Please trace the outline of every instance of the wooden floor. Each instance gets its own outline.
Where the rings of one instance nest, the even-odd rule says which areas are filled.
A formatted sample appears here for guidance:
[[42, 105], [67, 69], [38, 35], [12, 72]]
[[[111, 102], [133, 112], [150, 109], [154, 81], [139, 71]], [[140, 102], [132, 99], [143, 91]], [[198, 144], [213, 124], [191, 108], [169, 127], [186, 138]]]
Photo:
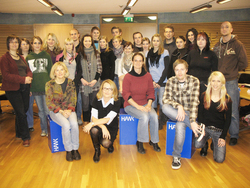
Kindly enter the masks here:
[[40, 136], [41, 131], [38, 117], [35, 118], [35, 131], [31, 133], [31, 143], [30, 147], [22, 147], [22, 141], [15, 139], [14, 121], [14, 117], [11, 106], [5, 107], [9, 102], [2, 102], [2, 109], [5, 113], [0, 115], [0, 188], [55, 188], [59, 187], [74, 188], [84, 187], [105, 188], [125, 188], [129, 187], [133, 188], [188, 187], [250, 187], [250, 130], [240, 132], [237, 146], [228, 146], [229, 137], [227, 137], [227, 147], [226, 160], [221, 164], [214, 162], [212, 152], [209, 148], [207, 157], [201, 157], [198, 150], [191, 159], [182, 159], [182, 167], [178, 170], [171, 169], [172, 156], [166, 155], [166, 127], [159, 131], [161, 152], [155, 152], [149, 144], [144, 144], [146, 151], [144, 155], [138, 153], [135, 146], [129, 146], [119, 145], [119, 136], [114, 144], [115, 151], [111, 154], [103, 147], [100, 163], [94, 163], [92, 159], [94, 152], [90, 137], [82, 131], [82, 127], [79, 127], [80, 131], [80, 146], [79, 151], [82, 158], [80, 161], [67, 162], [65, 158], [65, 152], [60, 152], [52, 154], [48, 146], [48, 138]]

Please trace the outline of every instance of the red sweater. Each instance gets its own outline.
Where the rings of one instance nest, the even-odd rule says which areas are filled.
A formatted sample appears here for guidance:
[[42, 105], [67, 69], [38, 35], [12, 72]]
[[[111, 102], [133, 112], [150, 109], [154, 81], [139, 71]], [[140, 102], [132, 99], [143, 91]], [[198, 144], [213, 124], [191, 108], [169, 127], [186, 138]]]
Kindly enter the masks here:
[[[7, 52], [1, 57], [0, 62], [1, 72], [3, 77], [2, 82], [2, 86], [1, 90], [8, 91], [15, 91], [19, 90], [20, 86], [20, 84], [25, 84], [25, 77], [19, 75], [18, 68], [16, 63], [14, 59], [10, 56], [9, 52]], [[27, 76], [28, 76], [32, 77], [32, 73], [29, 67], [26, 62], [22, 56], [20, 56], [27, 66], [27, 72], [26, 70]]]
[[138, 105], [146, 105], [149, 99], [155, 100], [154, 91], [153, 82], [151, 74], [147, 72], [143, 69], [142, 73], [139, 76], [132, 68], [132, 71], [126, 74], [123, 81], [123, 86], [122, 90], [123, 92], [122, 94], [125, 101], [124, 104], [124, 108], [129, 105], [128, 101], [131, 97]]

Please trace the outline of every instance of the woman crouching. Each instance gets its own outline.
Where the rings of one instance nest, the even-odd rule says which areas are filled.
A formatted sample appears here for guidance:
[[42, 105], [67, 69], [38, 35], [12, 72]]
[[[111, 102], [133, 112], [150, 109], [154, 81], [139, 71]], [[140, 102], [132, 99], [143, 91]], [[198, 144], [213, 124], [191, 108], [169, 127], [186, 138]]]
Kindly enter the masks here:
[[58, 62], [53, 65], [50, 73], [51, 81], [47, 82], [45, 87], [46, 95], [46, 103], [50, 112], [51, 119], [62, 127], [62, 134], [63, 142], [66, 152], [66, 161], [80, 160], [81, 157], [78, 151], [79, 145], [79, 132], [76, 114], [75, 112], [76, 100], [76, 92], [74, 82], [68, 78], [69, 72], [66, 66], [63, 62]]

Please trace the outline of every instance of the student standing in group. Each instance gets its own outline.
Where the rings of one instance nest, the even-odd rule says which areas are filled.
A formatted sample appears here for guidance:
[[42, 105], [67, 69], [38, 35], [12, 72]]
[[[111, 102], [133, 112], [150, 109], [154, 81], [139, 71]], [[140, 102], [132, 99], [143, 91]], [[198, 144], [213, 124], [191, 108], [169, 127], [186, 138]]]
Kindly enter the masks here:
[[43, 50], [47, 52], [51, 57], [53, 65], [56, 61], [56, 56], [62, 52], [62, 51], [60, 47], [59, 41], [54, 33], [48, 33], [44, 41], [43, 46]]
[[0, 65], [3, 79], [2, 80], [2, 85], [1, 89], [4, 90], [7, 98], [10, 102], [15, 112], [16, 116], [15, 122], [16, 138], [23, 140], [23, 146], [28, 147], [30, 144], [30, 135], [28, 126], [26, 113], [28, 109], [29, 105], [30, 84], [32, 81], [32, 73], [23, 57], [17, 54], [19, 48], [21, 43], [20, 38], [14, 35], [9, 35], [6, 41], [8, 53], [7, 51], [0, 59]]
[[75, 49], [75, 50], [77, 53], [80, 45], [80, 34], [78, 30], [74, 28], [71, 30], [70, 31], [70, 37], [73, 41]]
[[80, 80], [80, 90], [82, 98], [83, 118], [84, 122], [90, 122], [90, 117], [91, 113], [90, 112], [92, 103], [100, 87], [100, 78], [102, 71], [102, 66], [100, 57], [99, 53], [95, 48], [92, 36], [87, 34], [82, 37], [79, 49], [79, 53], [80, 57], [76, 59], [78, 60], [77, 65], [77, 80]]
[[156, 98], [152, 104], [152, 106], [157, 112], [157, 97], [160, 105], [159, 112], [159, 129], [161, 130], [166, 123], [167, 119], [165, 115], [162, 112], [162, 100], [165, 87], [167, 80], [167, 69], [169, 65], [169, 55], [168, 51], [163, 48], [163, 44], [161, 36], [158, 34], [156, 34], [152, 36], [151, 43], [151, 48], [148, 53], [146, 61], [146, 65], [147, 69], [152, 76], [153, 80], [153, 84], [155, 91], [155, 98]]
[[238, 71], [242, 71], [244, 69], [248, 66], [248, 61], [245, 47], [237, 38], [237, 36], [232, 34], [233, 30], [232, 23], [226, 21], [221, 24], [221, 32], [222, 36], [219, 41], [214, 47], [214, 51], [218, 58], [218, 70], [223, 73], [226, 79], [226, 86], [227, 92], [230, 96], [232, 100], [232, 118], [231, 123], [229, 128], [230, 140], [229, 145], [233, 146], [237, 144], [237, 140], [239, 137], [239, 102], [238, 77]]
[[116, 26], [115, 26], [111, 28], [111, 32], [113, 37], [113, 40], [112, 38], [109, 42], [109, 47], [113, 49], [114, 48], [113, 44], [114, 46], [113, 41], [114, 37], [116, 36], [120, 36], [121, 40], [121, 45], [124, 45], [126, 41], [123, 39], [122, 38], [122, 29]]
[[33, 117], [33, 103], [35, 99], [38, 109], [38, 114], [40, 119], [41, 131], [42, 129], [41, 135], [42, 137], [47, 136], [48, 136], [47, 125], [47, 116], [49, 113], [49, 111], [46, 104], [45, 97], [45, 85], [50, 79], [49, 75], [52, 65], [52, 61], [50, 56], [46, 51], [42, 51], [41, 49], [42, 45], [42, 41], [40, 37], [38, 36], [34, 36], [31, 42], [33, 51], [26, 57], [26, 60], [33, 74], [33, 78], [30, 91], [31, 91], [29, 111], [32, 111], [32, 113], [30, 112], [27, 114], [32, 114]]
[[108, 41], [106, 36], [101, 36], [99, 42], [101, 54], [100, 55], [101, 60], [102, 64], [102, 68], [101, 81], [103, 81], [107, 79], [114, 80], [115, 68], [115, 64], [116, 56], [115, 56], [113, 51], [108, 45]]
[[190, 52], [194, 47], [194, 44], [196, 44], [196, 41], [198, 33], [196, 29], [194, 28], [192, 28], [188, 30], [186, 34], [186, 40], [187, 38], [186, 47]]
[[142, 39], [143, 53], [145, 58], [147, 58], [148, 51], [149, 51], [151, 47], [149, 38], [146, 37]]
[[97, 26], [93, 26], [95, 27], [92, 27], [91, 32], [92, 38], [93, 38], [96, 49], [96, 50], [100, 52], [99, 40], [100, 34], [100, 30]]
[[141, 32], [135, 32], [134, 34], [133, 32], [134, 47], [134, 52], [138, 52], [143, 51], [143, 50], [142, 42], [143, 36]]
[[164, 34], [165, 38], [163, 42], [164, 46], [164, 49], [168, 50], [169, 54], [169, 58], [171, 59], [171, 56], [173, 52], [177, 49], [175, 40], [174, 35], [174, 27], [171, 25], [169, 25], [165, 27], [164, 30]]

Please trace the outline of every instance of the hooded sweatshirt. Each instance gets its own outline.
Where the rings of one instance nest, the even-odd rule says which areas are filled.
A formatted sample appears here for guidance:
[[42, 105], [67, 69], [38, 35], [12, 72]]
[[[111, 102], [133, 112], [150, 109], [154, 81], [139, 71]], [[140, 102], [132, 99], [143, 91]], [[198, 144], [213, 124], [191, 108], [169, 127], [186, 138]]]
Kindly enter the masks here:
[[214, 51], [216, 54], [218, 58], [218, 70], [223, 73], [226, 79], [226, 81], [229, 81], [237, 79], [238, 75], [238, 71], [240, 71], [244, 69], [248, 66], [248, 63], [246, 51], [244, 45], [239, 41], [235, 35], [231, 35], [231, 39], [227, 42], [225, 43], [223, 42], [223, 38], [221, 37], [219, 42], [214, 46]]

